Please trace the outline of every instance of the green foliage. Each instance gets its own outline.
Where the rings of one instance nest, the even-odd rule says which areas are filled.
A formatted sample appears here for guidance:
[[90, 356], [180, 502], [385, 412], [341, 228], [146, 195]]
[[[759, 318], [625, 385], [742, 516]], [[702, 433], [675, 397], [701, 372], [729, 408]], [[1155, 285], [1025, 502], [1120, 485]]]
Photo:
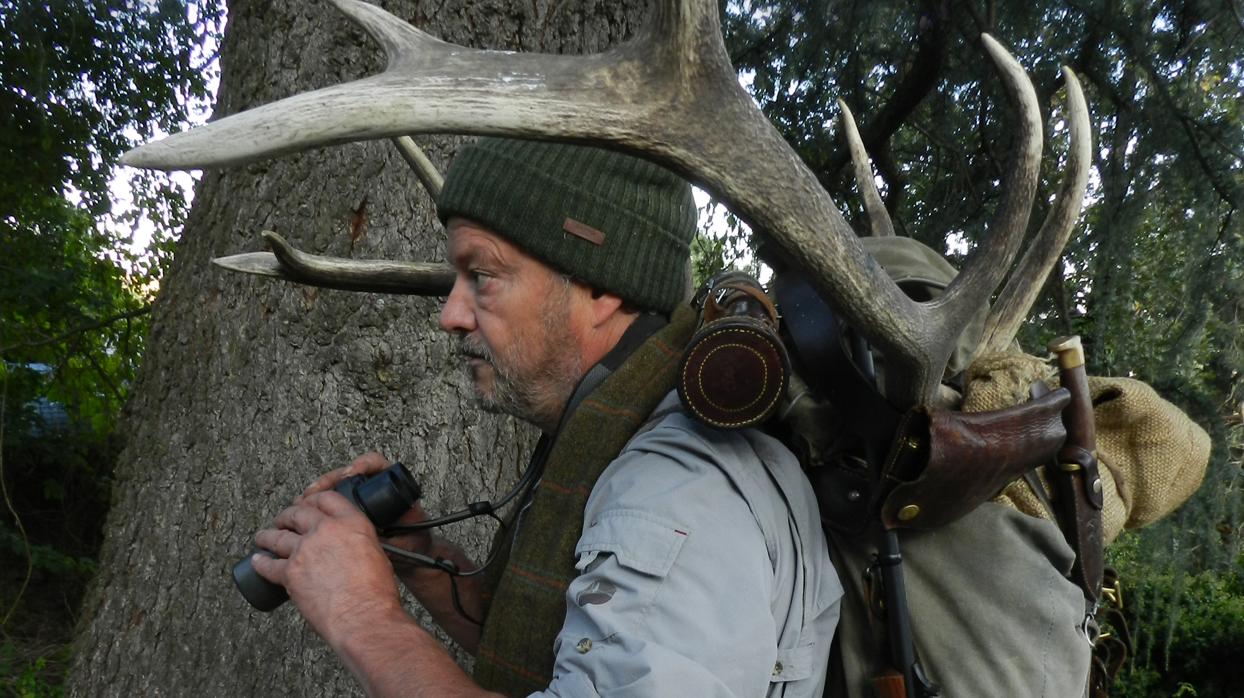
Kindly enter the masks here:
[[754, 244], [750, 232], [734, 214], [717, 202], [711, 200], [705, 209], [701, 211], [701, 227], [691, 244], [691, 258], [693, 285], [698, 289], [719, 272], [729, 269], [744, 271], [759, 278], [763, 273], [762, 266], [753, 253]]
[[[89, 424], [96, 435], [110, 431], [142, 350], [145, 308], [167, 261], [170, 241], [185, 215], [185, 195], [167, 176], [137, 175], [130, 178], [132, 203], [114, 208], [112, 179], [119, 154], [159, 130], [174, 130], [184, 123], [188, 108], [205, 98], [211, 73], [204, 71], [203, 35], [219, 25], [221, 8], [214, 2], [123, 2], [111, 0], [65, 3], [0, 0], [0, 32], [10, 38], [0, 46], [0, 238], [5, 254], [0, 259], [0, 357], [10, 365], [44, 364], [54, 368], [45, 392], [17, 392], [8, 397], [19, 407], [37, 395], [67, 406], [76, 424]], [[144, 220], [153, 242], [137, 246], [134, 233]]]
[[[81, 582], [87, 581], [96, 572], [97, 564], [93, 558], [85, 556], [72, 556], [55, 547], [44, 545], [33, 545], [27, 548], [27, 541], [21, 536], [4, 525], [0, 525], [0, 554], [13, 559], [19, 559], [23, 556], [28, 556], [33, 571], [54, 579]], [[63, 497], [57, 497], [56, 500], [63, 501]]]
[[[7, 426], [10, 433], [23, 433], [39, 427], [21, 407], [40, 397], [72, 409], [72, 420], [98, 435], [110, 432], [141, 355], [146, 326], [147, 301], [115, 262], [99, 255], [110, 246], [91, 219], [81, 211], [63, 204], [56, 213], [60, 218], [55, 232], [27, 231], [15, 234], [6, 247], [10, 254], [0, 264], [0, 356], [13, 367], [10, 400], [22, 418]], [[43, 380], [26, 366], [41, 364], [49, 367], [52, 373]]]
[[59, 679], [69, 661], [69, 646], [62, 646], [48, 655], [40, 655], [33, 658], [26, 657], [16, 645], [6, 641], [0, 647], [0, 690], [4, 695], [16, 698], [58, 698], [64, 694]]
[[208, 74], [203, 71], [202, 30], [219, 22], [220, 8], [213, 3], [186, 3], [167, 0], [134, 3], [117, 0], [85, 0], [47, 3], [28, 0], [0, 0], [0, 30], [7, 39], [0, 48], [0, 113], [5, 120], [0, 132], [0, 183], [0, 215], [25, 228], [61, 218], [46, 205], [74, 190], [87, 214], [96, 217], [109, 213], [111, 202], [108, 187], [117, 158], [137, 140], [144, 140], [156, 130], [173, 131], [185, 120], [185, 105], [206, 95]]
[[119, 181], [115, 166], [121, 153], [156, 133], [182, 129], [190, 110], [206, 100], [213, 75], [205, 37], [219, 32], [223, 8], [218, 0], [192, 2], [97, 0], [46, 3], [29, 0], [0, 0], [0, 149], [0, 403], [0, 474], [5, 488], [0, 523], [0, 631], [4, 638], [0, 685], [15, 695], [59, 695], [57, 684], [68, 658], [67, 641], [85, 585], [93, 573], [109, 496], [111, 469], [118, 453], [117, 422], [143, 352], [149, 304], [170, 256], [172, 241], [187, 212], [184, 186], [165, 175], [138, 173]]
[[[31, 566], [36, 580], [55, 580], [78, 595], [94, 570], [92, 559], [102, 540], [102, 524], [109, 502], [113, 464], [120, 449], [120, 440], [113, 430], [97, 432], [92, 424], [75, 424], [72, 412], [64, 422], [48, 424], [51, 420], [26, 417], [30, 410], [23, 410], [22, 418], [7, 420], [4, 443], [4, 467], [6, 503], [5, 519], [0, 519], [0, 558], [8, 572]], [[24, 433], [14, 428], [33, 424], [33, 430]], [[20, 513], [20, 520], [13, 520], [7, 506]], [[0, 607], [0, 619], [8, 609]]]
[[1231, 569], [1221, 573], [1208, 570], [1193, 574], [1154, 568], [1146, 554], [1146, 544], [1138, 538], [1122, 541], [1112, 549], [1112, 559], [1124, 581], [1125, 614], [1132, 634], [1134, 656], [1116, 682], [1115, 693], [1122, 698], [1147, 698], [1159, 696], [1192, 695], [1208, 698], [1236, 696], [1244, 674], [1239, 658], [1244, 655], [1244, 557], [1236, 559]]

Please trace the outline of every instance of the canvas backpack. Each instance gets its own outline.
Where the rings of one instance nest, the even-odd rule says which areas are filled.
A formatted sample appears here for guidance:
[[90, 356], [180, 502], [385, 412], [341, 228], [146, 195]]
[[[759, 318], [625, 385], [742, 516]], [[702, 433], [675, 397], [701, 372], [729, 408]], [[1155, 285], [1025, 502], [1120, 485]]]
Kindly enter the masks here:
[[[1086, 607], [1086, 591], [1072, 580], [1077, 560], [1073, 533], [1058, 525], [1044, 465], [1000, 481], [990, 459], [954, 463], [933, 474], [913, 469], [911, 482], [886, 481], [878, 473], [901, 440], [905, 416], [887, 404], [869, 380], [884, 379], [884, 357], [872, 351], [801, 280], [779, 274], [769, 294], [740, 294], [729, 342], [754, 354], [769, 352], [787, 374], [780, 396], [774, 397], [773, 370], [722, 374], [724, 389], [746, 394], [744, 387], [761, 385], [756, 399], [740, 398], [738, 403], [765, 407], [764, 428], [779, 436], [800, 458], [816, 492], [833, 559], [846, 592], [825, 695], [865, 698], [883, 690], [892, 639], [881, 589], [877, 539], [887, 523], [899, 542], [912, 644], [929, 689], [943, 696], [1051, 696], [1104, 695], [1107, 672], [1100, 671], [1094, 687], [1088, 679], [1092, 662], [1110, 663], [1109, 653], [1100, 649], [1094, 660], [1096, 598]], [[1102, 487], [1098, 549], [1125, 529], [1146, 525], [1170, 512], [1197, 489], [1208, 461], [1209, 437], [1203, 430], [1144, 383], [1129, 378], [1090, 378]], [[974, 356], [986, 307], [959, 340], [946, 372], [937, 409], [950, 418], [1010, 414], [1036, 404], [1032, 396], [1058, 387], [1056, 372], [1047, 359], [1023, 353], [1017, 346], [1001, 354]], [[920, 301], [936, 299], [955, 276], [956, 270], [945, 258], [915, 240], [901, 237], [861, 238], [866, 249], [907, 294]], [[703, 358], [725, 353], [694, 349], [712, 324], [723, 325], [722, 290], [744, 288], [737, 275], [718, 278], [699, 298], [707, 321], [688, 349], [685, 368], [701, 385], [712, 371]], [[912, 495], [901, 501], [927, 501], [931, 523], [903, 525], [890, 502], [896, 489]], [[726, 409], [712, 415], [690, 406], [714, 401], [682, 391], [688, 411], [719, 427], [752, 426]], [[778, 348], [757, 340], [767, 315], [781, 323]], [[857, 365], [865, 354], [876, 375], [864, 378]], [[1021, 419], [1050, 419], [1050, 408], [1041, 417], [1023, 413]]]

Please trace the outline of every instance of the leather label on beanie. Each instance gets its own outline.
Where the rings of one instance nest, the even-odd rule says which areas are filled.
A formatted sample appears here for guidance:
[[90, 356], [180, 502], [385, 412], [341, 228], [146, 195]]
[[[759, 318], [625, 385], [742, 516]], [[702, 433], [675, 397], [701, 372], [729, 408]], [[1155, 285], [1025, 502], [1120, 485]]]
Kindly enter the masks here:
[[594, 228], [568, 217], [564, 220], [563, 229], [568, 233], [599, 246], [604, 244], [606, 234]]

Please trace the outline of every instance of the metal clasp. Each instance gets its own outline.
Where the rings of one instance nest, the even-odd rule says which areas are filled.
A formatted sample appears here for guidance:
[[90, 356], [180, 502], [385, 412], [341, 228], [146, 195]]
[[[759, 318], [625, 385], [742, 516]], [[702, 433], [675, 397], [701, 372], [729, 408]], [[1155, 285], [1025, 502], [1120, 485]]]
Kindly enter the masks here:
[[1100, 628], [1095, 618], [1094, 614], [1090, 611], [1085, 617], [1080, 627], [1080, 631], [1088, 644], [1090, 648], [1095, 647], [1097, 642], [1101, 635]]

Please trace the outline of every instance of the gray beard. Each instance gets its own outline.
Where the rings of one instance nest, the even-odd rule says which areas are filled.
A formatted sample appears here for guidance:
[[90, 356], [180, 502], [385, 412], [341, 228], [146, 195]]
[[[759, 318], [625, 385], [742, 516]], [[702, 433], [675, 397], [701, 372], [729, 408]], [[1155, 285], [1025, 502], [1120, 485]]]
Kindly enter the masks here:
[[[492, 395], [487, 395], [475, 389], [477, 405], [485, 411], [510, 415], [534, 425], [547, 433], [555, 432], [565, 406], [583, 374], [582, 360], [566, 327], [563, 314], [557, 312], [556, 299], [549, 299], [554, 302], [542, 316], [540, 337], [534, 338], [521, 338], [516, 352], [541, 352], [534, 368], [524, 374], [515, 367], [515, 362], [504, 359], [499, 361], [494, 353], [482, 342], [468, 335], [459, 336], [458, 354], [485, 360], [493, 370]], [[468, 375], [474, 381], [471, 368], [467, 366]]]

